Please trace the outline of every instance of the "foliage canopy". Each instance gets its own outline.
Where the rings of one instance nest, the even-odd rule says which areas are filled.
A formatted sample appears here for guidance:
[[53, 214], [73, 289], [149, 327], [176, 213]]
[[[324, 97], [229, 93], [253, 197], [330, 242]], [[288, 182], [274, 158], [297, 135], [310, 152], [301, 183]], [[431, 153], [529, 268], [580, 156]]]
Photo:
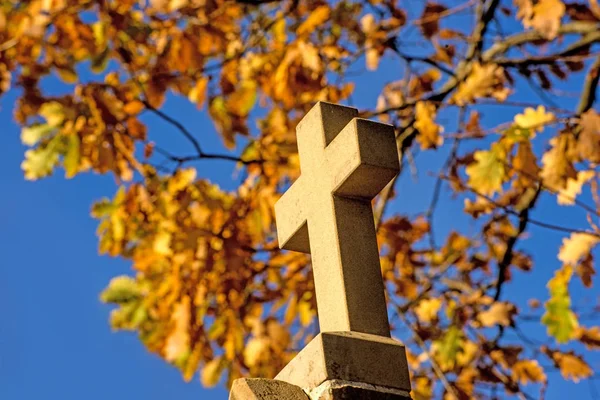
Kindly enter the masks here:
[[[27, 147], [22, 166], [26, 180], [42, 179], [62, 167], [67, 178], [91, 171], [114, 176], [120, 187], [114, 196], [94, 203], [91, 214], [99, 220], [99, 252], [130, 260], [135, 275], [114, 277], [100, 298], [116, 306], [110, 317], [112, 328], [137, 331], [146, 347], [179, 368], [187, 381], [198, 372], [206, 387], [247, 374], [272, 377], [315, 333], [315, 302], [309, 257], [277, 250], [272, 206], [289, 183], [300, 175], [294, 127], [316, 100], [350, 104], [361, 74], [395, 66], [376, 103], [361, 109], [361, 115], [395, 125], [403, 175], [428, 166], [417, 163], [416, 154], [437, 152], [444, 160], [436, 174], [431, 200], [418, 216], [385, 212], [387, 205], [395, 202], [393, 184], [374, 202], [383, 274], [390, 292], [389, 311], [398, 335], [407, 345], [415, 399], [493, 397], [500, 391], [523, 398], [542, 397], [551, 378], [580, 381], [593, 376], [586, 356], [600, 347], [600, 329], [584, 317], [598, 308], [588, 303], [575, 307], [571, 297], [573, 289], [593, 288], [595, 274], [593, 250], [600, 240], [598, 183], [600, 156], [600, 114], [594, 109], [600, 72], [600, 7], [596, 0], [569, 2], [558, 0], [489, 0], [410, 2], [384, 0], [331, 2], [300, 0], [269, 1], [193, 0], [10, 0], [0, 5], [0, 94], [16, 89], [20, 96], [13, 112]], [[532, 268], [541, 268], [527, 250], [527, 234], [533, 225], [565, 236], [561, 247], [554, 250], [561, 264], [547, 284], [547, 299], [519, 305], [505, 286], [510, 280], [525, 279]], [[184, 96], [210, 118], [230, 153], [207, 152], [200, 136], [169, 115], [165, 100], [172, 95]], [[464, 201], [464, 217], [471, 227], [468, 232], [450, 231], [443, 240], [434, 233], [438, 205], [444, 195]], [[235, 162], [243, 177], [236, 191], [226, 192], [199, 175], [194, 166], [217, 159]], [[154, 114], [190, 143], [187, 154], [172, 153], [167, 142], [156, 141], [143, 115]], [[535, 206], [545, 197], [581, 212], [575, 228], [554, 224], [550, 215], [536, 215]], [[546, 327], [547, 337], [540, 340], [526, 335], [532, 320]], [[64, 94], [49, 94], [42, 83], [60, 78]], [[488, 116], [501, 108], [511, 118], [500, 120]]]

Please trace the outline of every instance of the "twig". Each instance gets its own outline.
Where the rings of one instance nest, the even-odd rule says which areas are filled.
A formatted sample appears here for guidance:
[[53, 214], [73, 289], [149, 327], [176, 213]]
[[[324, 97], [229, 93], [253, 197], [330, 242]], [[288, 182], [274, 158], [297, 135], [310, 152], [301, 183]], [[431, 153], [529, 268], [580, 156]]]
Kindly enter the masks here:
[[529, 218], [530, 210], [533, 209], [538, 199], [541, 192], [541, 187], [539, 184], [535, 194], [526, 206], [518, 213], [519, 225], [516, 233], [508, 239], [505, 251], [502, 259], [498, 264], [498, 274], [496, 286], [496, 292], [494, 296], [494, 301], [498, 301], [501, 295], [502, 288], [506, 278], [506, 271], [512, 261], [513, 257], [514, 248], [520, 237], [526, 229], [529, 222]]

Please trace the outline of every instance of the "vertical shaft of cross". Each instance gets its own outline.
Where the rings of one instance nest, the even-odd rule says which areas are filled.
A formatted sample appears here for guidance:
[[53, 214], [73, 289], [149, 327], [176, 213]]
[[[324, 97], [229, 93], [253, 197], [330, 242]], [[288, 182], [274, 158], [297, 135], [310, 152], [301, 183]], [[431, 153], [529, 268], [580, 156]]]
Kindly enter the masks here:
[[371, 200], [398, 173], [399, 165], [393, 128], [388, 125], [357, 119], [355, 109], [319, 102], [305, 117], [297, 127], [298, 143], [301, 167], [301, 176], [275, 205], [280, 248], [311, 253], [321, 332], [352, 331], [390, 337], [383, 283], [381, 274]]

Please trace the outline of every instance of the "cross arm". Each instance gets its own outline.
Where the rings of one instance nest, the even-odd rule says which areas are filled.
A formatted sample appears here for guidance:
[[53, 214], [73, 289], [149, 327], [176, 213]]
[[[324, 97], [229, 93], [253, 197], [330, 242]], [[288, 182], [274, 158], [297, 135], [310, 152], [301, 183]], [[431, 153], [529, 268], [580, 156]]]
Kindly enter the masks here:
[[333, 175], [332, 186], [333, 193], [345, 197], [354, 197], [372, 199], [396, 176], [400, 168], [394, 130], [392, 126], [360, 118], [355, 118], [347, 124], [326, 149], [326, 156], [328, 167]]
[[306, 253], [310, 253], [310, 249], [307, 220], [305, 212], [305, 204], [306, 200], [303, 201], [302, 189], [304, 178], [301, 176], [282, 196], [275, 205], [275, 211], [279, 248]]

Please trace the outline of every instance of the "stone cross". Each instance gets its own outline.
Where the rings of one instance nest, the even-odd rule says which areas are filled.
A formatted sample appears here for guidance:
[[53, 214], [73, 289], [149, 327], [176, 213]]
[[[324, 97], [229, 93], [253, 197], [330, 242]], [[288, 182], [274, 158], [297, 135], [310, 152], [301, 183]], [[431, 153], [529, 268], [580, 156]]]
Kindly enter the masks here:
[[275, 205], [279, 244], [282, 248], [311, 254], [321, 333], [351, 331], [390, 337], [390, 333], [371, 200], [399, 173], [399, 162], [393, 126], [358, 118], [356, 109], [319, 101], [297, 125], [297, 138], [301, 175]]

